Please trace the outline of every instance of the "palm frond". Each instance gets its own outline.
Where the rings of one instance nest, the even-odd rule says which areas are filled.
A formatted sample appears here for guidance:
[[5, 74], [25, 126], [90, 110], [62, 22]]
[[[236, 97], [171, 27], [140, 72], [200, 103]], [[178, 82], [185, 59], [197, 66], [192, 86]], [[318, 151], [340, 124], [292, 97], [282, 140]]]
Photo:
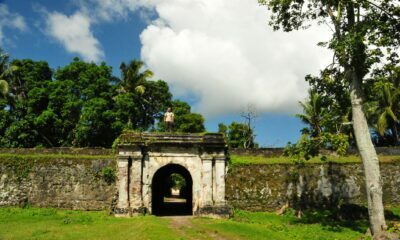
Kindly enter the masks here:
[[145, 89], [147, 89], [142, 85], [137, 86], [135, 87], [135, 91], [140, 95], [143, 95], [145, 93]]
[[9, 86], [7, 82], [8, 81], [3, 80], [0, 80], [0, 93], [4, 96], [6, 96], [9, 90]]
[[379, 117], [377, 123], [377, 128], [378, 132], [381, 136], [385, 136], [384, 135], [388, 126], [387, 117], [387, 112], [383, 112]]

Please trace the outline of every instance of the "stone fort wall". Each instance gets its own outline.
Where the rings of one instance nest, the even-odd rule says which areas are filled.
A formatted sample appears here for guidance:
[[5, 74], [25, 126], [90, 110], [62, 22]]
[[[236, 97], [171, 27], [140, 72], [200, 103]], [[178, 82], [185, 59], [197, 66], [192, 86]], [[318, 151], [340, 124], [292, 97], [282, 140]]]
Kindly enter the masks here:
[[[116, 171], [116, 158], [110, 150], [98, 149], [88, 149], [82, 150], [62, 149], [54, 150], [0, 149], [0, 206], [28, 205], [42, 207], [53, 207], [73, 209], [91, 210], [110, 209], [117, 199], [117, 185], [112, 173]], [[324, 164], [307, 164], [301, 168], [296, 168], [292, 165], [288, 164], [254, 165], [240, 165], [229, 168], [226, 181], [226, 199], [231, 206], [242, 209], [256, 211], [275, 210], [283, 205], [288, 201], [294, 204], [300, 204], [306, 206], [314, 206], [343, 203], [366, 204], [363, 170], [361, 164]], [[381, 164], [381, 173], [383, 180], [384, 204], [400, 205], [400, 162]]]

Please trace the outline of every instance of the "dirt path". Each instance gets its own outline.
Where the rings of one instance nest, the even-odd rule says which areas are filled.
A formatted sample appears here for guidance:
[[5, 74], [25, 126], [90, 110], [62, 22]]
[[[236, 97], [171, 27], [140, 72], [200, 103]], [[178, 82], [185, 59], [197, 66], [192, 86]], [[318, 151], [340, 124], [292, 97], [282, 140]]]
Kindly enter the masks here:
[[220, 235], [219, 235], [215, 232], [203, 229], [198, 226], [194, 225], [192, 221], [193, 217], [191, 216], [172, 216], [170, 217], [165, 217], [170, 220], [170, 224], [169, 226], [180, 235], [182, 239], [195, 240], [213, 239], [218, 240], [228, 240], [228, 239]]

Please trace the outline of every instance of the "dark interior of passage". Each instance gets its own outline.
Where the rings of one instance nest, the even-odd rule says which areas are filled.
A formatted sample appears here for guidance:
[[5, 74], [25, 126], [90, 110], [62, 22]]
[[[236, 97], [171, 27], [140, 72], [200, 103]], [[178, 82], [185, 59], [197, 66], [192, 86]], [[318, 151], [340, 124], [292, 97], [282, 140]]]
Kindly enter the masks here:
[[182, 166], [177, 164], [168, 164], [157, 171], [154, 176], [152, 182], [152, 214], [159, 216], [190, 215], [192, 215], [192, 178], [188, 170]]

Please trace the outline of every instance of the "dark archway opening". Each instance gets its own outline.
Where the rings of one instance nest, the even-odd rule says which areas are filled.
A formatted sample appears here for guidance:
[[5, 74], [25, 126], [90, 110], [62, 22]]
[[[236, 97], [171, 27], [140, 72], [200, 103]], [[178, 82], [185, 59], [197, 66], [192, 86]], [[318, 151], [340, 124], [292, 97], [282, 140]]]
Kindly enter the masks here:
[[189, 215], [192, 215], [192, 184], [193, 186], [192, 178], [188, 170], [181, 165], [173, 164], [168, 164], [157, 171], [154, 175], [152, 182], [152, 214], [159, 216]]

